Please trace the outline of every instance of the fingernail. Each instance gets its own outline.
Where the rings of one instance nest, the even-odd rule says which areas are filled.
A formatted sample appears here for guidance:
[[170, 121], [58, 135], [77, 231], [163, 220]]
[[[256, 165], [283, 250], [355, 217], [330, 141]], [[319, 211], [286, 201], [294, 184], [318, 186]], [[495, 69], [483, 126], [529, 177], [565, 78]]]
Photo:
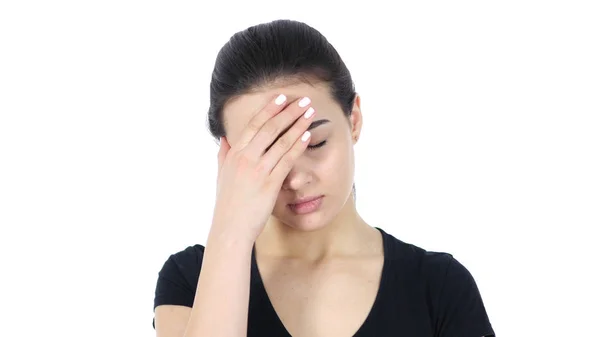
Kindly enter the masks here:
[[299, 106], [302, 107], [306, 107], [311, 101], [308, 97], [305, 97], [299, 101]]
[[286, 96], [282, 94], [281, 94], [276, 98], [275, 103], [276, 105], [280, 105], [284, 103], [286, 100]]
[[310, 136], [310, 132], [309, 131], [305, 131], [301, 138], [303, 142], [306, 142]]
[[304, 116], [306, 119], [310, 118], [314, 113], [315, 111], [313, 107], [311, 107], [305, 112]]

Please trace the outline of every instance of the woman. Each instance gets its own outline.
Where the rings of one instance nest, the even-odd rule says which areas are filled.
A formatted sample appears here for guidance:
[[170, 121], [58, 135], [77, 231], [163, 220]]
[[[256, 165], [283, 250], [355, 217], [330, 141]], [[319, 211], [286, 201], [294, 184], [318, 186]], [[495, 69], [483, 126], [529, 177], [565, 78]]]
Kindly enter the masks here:
[[353, 145], [358, 141], [362, 124], [360, 97], [356, 95], [350, 74], [337, 52], [317, 30], [297, 21], [280, 20], [248, 28], [234, 35], [219, 53], [213, 72], [210, 90], [209, 124], [211, 133], [220, 140], [218, 186], [212, 226], [205, 246], [196, 245], [171, 255], [160, 271], [155, 294], [155, 329], [160, 337], [223, 336], [305, 336], [309, 337], [356, 336], [378, 337], [383, 336], [490, 336], [494, 334], [475, 282], [470, 273], [449, 254], [430, 252], [399, 240], [379, 228], [368, 225], [355, 209]]

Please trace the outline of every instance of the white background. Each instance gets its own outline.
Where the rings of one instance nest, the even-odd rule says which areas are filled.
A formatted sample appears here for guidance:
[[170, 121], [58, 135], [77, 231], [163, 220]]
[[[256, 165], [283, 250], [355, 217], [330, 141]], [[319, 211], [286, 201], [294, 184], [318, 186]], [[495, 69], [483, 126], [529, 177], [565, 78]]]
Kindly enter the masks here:
[[157, 272], [170, 254], [205, 240], [212, 214], [217, 148], [205, 125], [210, 76], [217, 52], [233, 33], [255, 24], [281, 18], [301, 20], [320, 30], [337, 48], [350, 69], [363, 102], [364, 132], [356, 149], [358, 208], [366, 220], [400, 239], [430, 250], [450, 252], [473, 273], [498, 336], [597, 336], [599, 269], [596, 228], [600, 223], [600, 13], [593, 1], [434, 1], [388, 4], [371, 1], [333, 5], [326, 1], [169, 2], [121, 1], [3, 1], [0, 7], [0, 219], [2, 336], [152, 336], [153, 300]]

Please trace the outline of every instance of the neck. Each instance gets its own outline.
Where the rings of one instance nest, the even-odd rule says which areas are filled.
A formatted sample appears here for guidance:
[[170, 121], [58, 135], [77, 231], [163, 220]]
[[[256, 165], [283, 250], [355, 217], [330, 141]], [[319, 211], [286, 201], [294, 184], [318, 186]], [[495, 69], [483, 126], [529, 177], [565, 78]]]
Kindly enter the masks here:
[[268, 221], [263, 231], [256, 241], [257, 252], [260, 251], [260, 255], [282, 258], [294, 258], [311, 261], [318, 261], [334, 257], [347, 256], [361, 254], [377, 254], [380, 249], [380, 233], [364, 221], [357, 212], [353, 198], [350, 196], [343, 208], [333, 221], [319, 230], [308, 232], [300, 231], [285, 224], [273, 217]]

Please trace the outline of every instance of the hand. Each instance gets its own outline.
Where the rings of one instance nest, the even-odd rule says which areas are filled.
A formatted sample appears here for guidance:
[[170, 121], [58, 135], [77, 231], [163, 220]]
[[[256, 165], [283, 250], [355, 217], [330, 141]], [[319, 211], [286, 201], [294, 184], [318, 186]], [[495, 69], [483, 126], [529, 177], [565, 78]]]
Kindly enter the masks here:
[[217, 195], [211, 232], [217, 232], [221, 235], [232, 235], [242, 239], [247, 239], [253, 243], [262, 231], [273, 209], [283, 182], [292, 168], [296, 160], [305, 150], [309, 142], [310, 134], [307, 130], [315, 115], [308, 99], [299, 99], [286, 106], [286, 102], [279, 104], [275, 98], [252, 119], [244, 130], [238, 142], [232, 146], [228, 142], [226, 138], [222, 136], [218, 159]]

